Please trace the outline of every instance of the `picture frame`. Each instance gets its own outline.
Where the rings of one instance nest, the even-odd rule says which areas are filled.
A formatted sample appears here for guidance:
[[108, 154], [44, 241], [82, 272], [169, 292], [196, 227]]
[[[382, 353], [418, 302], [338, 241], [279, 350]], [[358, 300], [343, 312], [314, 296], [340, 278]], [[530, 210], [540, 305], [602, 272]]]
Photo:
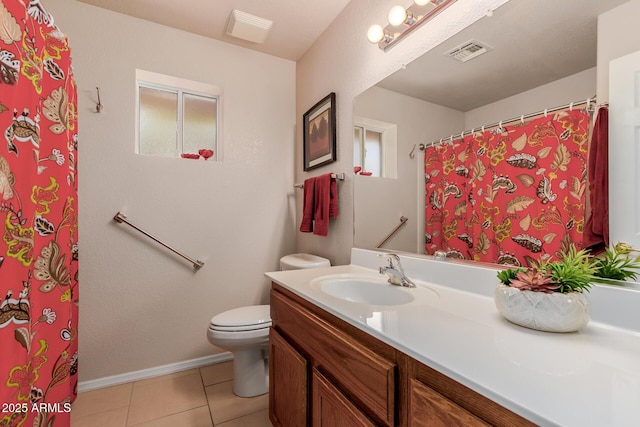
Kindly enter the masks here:
[[336, 161], [336, 111], [335, 102], [336, 96], [333, 92], [318, 102], [303, 115], [303, 136], [304, 172], [332, 162]]

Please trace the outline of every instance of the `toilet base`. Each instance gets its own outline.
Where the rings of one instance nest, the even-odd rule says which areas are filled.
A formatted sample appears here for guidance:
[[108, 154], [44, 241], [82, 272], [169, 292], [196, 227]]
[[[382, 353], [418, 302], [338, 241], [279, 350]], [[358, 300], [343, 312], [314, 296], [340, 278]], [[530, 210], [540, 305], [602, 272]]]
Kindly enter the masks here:
[[268, 365], [267, 360], [264, 356], [264, 350], [260, 349], [253, 349], [251, 350], [236, 350], [233, 354], [234, 358], [233, 367], [234, 374], [233, 383], [233, 390], [234, 394], [240, 397], [253, 397], [267, 393], [269, 388], [268, 381]]

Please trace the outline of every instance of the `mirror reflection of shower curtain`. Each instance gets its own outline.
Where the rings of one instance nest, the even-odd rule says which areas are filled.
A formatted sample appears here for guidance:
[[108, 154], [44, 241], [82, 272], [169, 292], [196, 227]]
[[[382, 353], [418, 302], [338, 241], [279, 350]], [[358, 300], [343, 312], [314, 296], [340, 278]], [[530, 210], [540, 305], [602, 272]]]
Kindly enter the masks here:
[[69, 426], [71, 405], [76, 396], [78, 360], [77, 346], [78, 284], [77, 219], [77, 115], [76, 90], [66, 36], [55, 26], [53, 18], [38, 1], [3, 0], [0, 9], [0, 130], [4, 136], [0, 145], [0, 217], [3, 225], [0, 249], [0, 399], [3, 405], [0, 415], [0, 426]]
[[585, 196], [587, 185], [587, 156], [589, 123], [590, 119], [588, 111], [575, 109], [560, 111], [522, 123], [473, 133], [462, 140], [425, 149], [425, 248], [427, 255], [442, 249], [449, 257], [510, 265], [526, 265], [529, 259], [557, 259], [559, 254], [573, 244], [580, 250], [584, 224]]

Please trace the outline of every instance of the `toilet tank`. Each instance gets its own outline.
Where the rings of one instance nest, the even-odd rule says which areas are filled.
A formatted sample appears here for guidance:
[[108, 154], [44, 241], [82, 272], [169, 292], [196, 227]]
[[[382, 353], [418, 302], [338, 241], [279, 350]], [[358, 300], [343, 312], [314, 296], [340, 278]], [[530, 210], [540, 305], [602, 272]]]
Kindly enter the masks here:
[[328, 267], [331, 265], [329, 260], [325, 258], [310, 254], [302, 253], [295, 254], [287, 255], [280, 259], [280, 266], [281, 270], [290, 270], [314, 268], [324, 267]]

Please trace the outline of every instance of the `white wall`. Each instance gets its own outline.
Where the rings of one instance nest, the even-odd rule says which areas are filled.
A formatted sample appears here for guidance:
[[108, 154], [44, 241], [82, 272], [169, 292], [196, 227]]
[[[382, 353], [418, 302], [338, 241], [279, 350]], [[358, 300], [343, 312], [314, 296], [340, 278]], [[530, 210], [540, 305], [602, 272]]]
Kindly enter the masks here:
[[638, 25], [638, 19], [640, 16], [640, 0], [631, 0], [622, 5], [603, 14], [598, 17], [597, 70], [597, 93], [599, 102], [604, 102], [609, 100], [609, 62], [612, 60], [634, 52], [640, 49], [640, 25]]
[[[237, 306], [268, 302], [268, 282], [262, 273], [277, 269], [280, 256], [294, 251], [293, 154], [295, 117], [295, 63], [122, 15], [70, 0], [57, 0], [45, 4], [62, 30], [69, 35], [79, 99], [80, 304], [80, 380], [86, 381], [206, 356], [216, 351], [205, 338], [211, 316]], [[192, 160], [145, 157], [134, 154], [135, 120], [135, 68], [216, 85], [223, 89], [223, 128], [224, 162], [218, 163]], [[133, 222], [205, 264], [197, 273], [189, 264], [124, 225], [117, 225], [111, 218], [121, 209]], [[96, 86], [100, 87], [104, 112], [95, 114]]]
[[565, 105], [575, 101], [583, 101], [594, 96], [596, 92], [596, 67], [589, 69], [538, 87], [472, 110], [465, 113], [465, 129], [479, 128], [484, 125], [497, 123], [501, 120], [507, 120], [546, 109]]
[[[366, 37], [368, 27], [375, 23], [384, 23], [389, 9], [395, 4], [397, 0], [352, 0], [308, 52], [297, 62], [296, 83], [296, 117], [301, 118], [304, 112], [329, 93], [335, 91], [337, 99], [337, 141], [338, 145], [337, 162], [305, 173], [302, 167], [302, 128], [296, 127], [295, 177], [298, 182], [303, 181], [306, 177], [329, 172], [347, 172], [348, 181], [339, 185], [340, 213], [338, 218], [330, 222], [329, 237], [320, 237], [305, 233], [297, 233], [297, 248], [301, 251], [314, 253], [330, 258], [334, 264], [349, 264], [350, 249], [353, 245], [353, 199], [352, 176], [353, 101], [355, 96], [417, 57], [436, 46], [471, 23], [485, 16], [487, 9], [503, 4], [506, 0], [459, 0], [443, 12], [386, 52], [369, 43]], [[296, 211], [299, 217], [302, 207], [302, 194], [298, 193]]]
[[[616, 159], [634, 157], [634, 148], [630, 146], [633, 141], [619, 138], [621, 131], [616, 132], [609, 127], [609, 219], [611, 244], [620, 241], [632, 243], [638, 241], [637, 228], [629, 227], [629, 215], [634, 216], [625, 207], [633, 203], [633, 199], [638, 200], [639, 188], [640, 184], [637, 177], [636, 167], [627, 167], [635, 162], [622, 165]], [[640, 15], [640, 0], [630, 0], [630, 1], [598, 17], [598, 97], [601, 102], [609, 101], [609, 67], [612, 60], [640, 51], [640, 27], [637, 22]], [[612, 105], [609, 114], [609, 123], [633, 123], [627, 117], [628, 112], [626, 105]], [[633, 87], [628, 89], [633, 92]], [[637, 160], [637, 150], [635, 155]]]
[[398, 130], [397, 147], [398, 179], [354, 176], [354, 246], [361, 248], [372, 248], [399, 224], [400, 216], [409, 218], [405, 225], [382, 247], [402, 251], [424, 253], [424, 172], [423, 153], [416, 148], [414, 160], [408, 157], [414, 145], [431, 141], [455, 130], [463, 128], [464, 116], [462, 112], [427, 102], [378, 87], [372, 87], [356, 97], [354, 115], [396, 124]]

